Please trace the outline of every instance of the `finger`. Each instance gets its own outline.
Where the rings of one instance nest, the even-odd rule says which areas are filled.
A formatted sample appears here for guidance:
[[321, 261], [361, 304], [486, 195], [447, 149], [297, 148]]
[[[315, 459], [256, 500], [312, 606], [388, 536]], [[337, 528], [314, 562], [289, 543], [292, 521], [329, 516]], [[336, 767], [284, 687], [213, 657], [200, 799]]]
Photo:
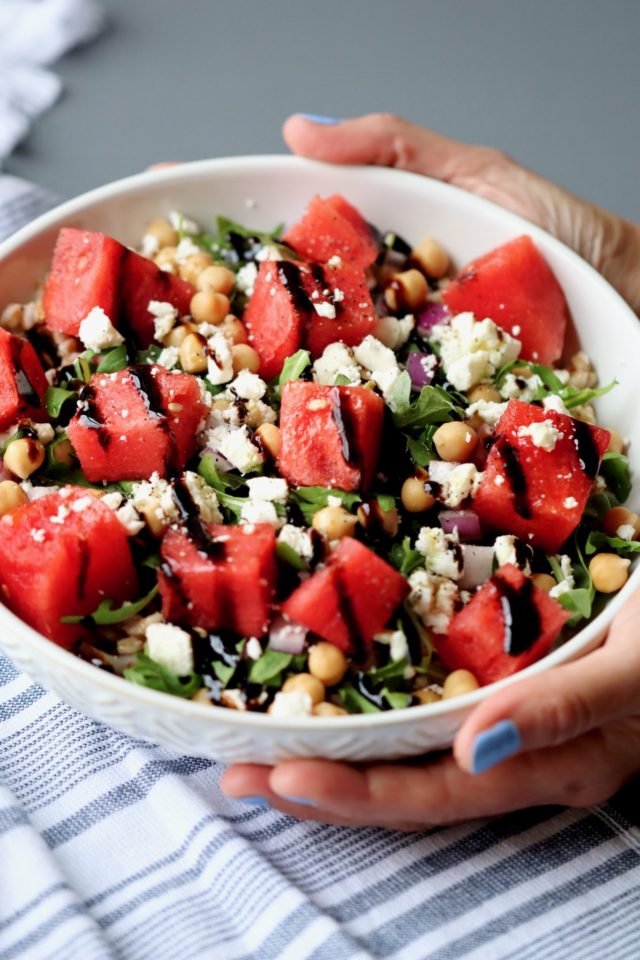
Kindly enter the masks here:
[[181, 162], [166, 161], [168, 162], [160, 162], [150, 165], [147, 169], [148, 172], [157, 172], [174, 167], [180, 165]]
[[498, 692], [476, 708], [458, 733], [454, 745], [454, 757], [463, 770], [478, 773], [516, 753], [564, 743], [617, 719], [640, 712], [640, 635], [636, 626], [640, 612], [640, 592], [628, 601], [614, 620], [605, 646], [577, 661], [522, 681]]

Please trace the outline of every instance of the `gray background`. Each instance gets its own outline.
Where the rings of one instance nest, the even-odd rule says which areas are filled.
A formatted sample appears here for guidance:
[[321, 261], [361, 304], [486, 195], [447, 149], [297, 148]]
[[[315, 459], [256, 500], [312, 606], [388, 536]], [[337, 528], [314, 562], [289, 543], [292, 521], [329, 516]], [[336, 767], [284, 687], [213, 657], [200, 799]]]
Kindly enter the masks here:
[[136, 171], [156, 160], [284, 151], [279, 129], [286, 114], [303, 111], [343, 117], [387, 109], [461, 139], [499, 146], [523, 162], [581, 194], [632, 219], [640, 220], [640, 115], [640, 0], [379, 0], [224, 0], [102, 0], [109, 13], [109, 28], [96, 43], [70, 55], [56, 67], [67, 85], [64, 99], [37, 124], [31, 136], [9, 162], [8, 169], [68, 196]]

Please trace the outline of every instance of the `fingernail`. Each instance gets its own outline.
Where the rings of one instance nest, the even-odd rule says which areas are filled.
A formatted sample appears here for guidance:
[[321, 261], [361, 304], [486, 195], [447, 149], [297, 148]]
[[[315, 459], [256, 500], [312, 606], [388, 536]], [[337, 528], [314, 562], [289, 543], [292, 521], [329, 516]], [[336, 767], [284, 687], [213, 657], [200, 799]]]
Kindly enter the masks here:
[[509, 720], [503, 720], [477, 735], [474, 741], [471, 768], [473, 774], [480, 774], [513, 755], [520, 749], [521, 743], [520, 733], [514, 723]]
[[315, 806], [315, 802], [307, 798], [296, 797], [290, 796], [282, 796], [282, 799], [288, 802], [293, 803], [298, 805], [309, 806]]
[[269, 808], [270, 805], [266, 799], [262, 797], [258, 796], [251, 796], [247, 797], [241, 797], [235, 798], [240, 802], [251, 805], [256, 807], [265, 808]]
[[340, 123], [340, 119], [319, 115], [305, 113], [301, 113], [297, 115], [316, 124], [325, 125], [332, 125]]

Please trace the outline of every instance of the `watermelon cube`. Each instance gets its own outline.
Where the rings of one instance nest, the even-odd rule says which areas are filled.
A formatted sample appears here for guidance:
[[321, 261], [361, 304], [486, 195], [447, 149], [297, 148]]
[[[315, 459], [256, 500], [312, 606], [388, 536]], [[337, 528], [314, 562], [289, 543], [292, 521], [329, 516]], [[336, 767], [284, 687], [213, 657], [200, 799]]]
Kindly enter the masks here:
[[447, 634], [434, 638], [438, 654], [450, 670], [467, 669], [473, 673], [481, 685], [489, 684], [516, 673], [548, 653], [570, 615], [558, 602], [538, 587], [515, 566], [508, 564], [501, 567], [451, 620]]
[[273, 527], [267, 524], [229, 526], [212, 524], [208, 526], [196, 543], [184, 530], [171, 528], [163, 539], [161, 548], [162, 564], [159, 580], [165, 620], [213, 631], [227, 629], [246, 637], [260, 637], [266, 632], [276, 583], [275, 534]]
[[575, 529], [581, 518], [602, 457], [608, 448], [610, 433], [564, 414], [512, 399], [497, 425], [492, 446], [487, 457], [484, 473], [472, 505], [484, 529], [514, 534], [534, 546], [555, 554]]
[[341, 648], [345, 652], [350, 654], [362, 652], [372, 641], [375, 634], [383, 630], [394, 611], [409, 593], [409, 586], [405, 578], [368, 548], [349, 536], [341, 540], [324, 569], [318, 571], [300, 585], [281, 606], [283, 616], [303, 625], [317, 635]]
[[138, 585], [126, 531], [111, 509], [92, 493], [85, 489], [69, 487], [20, 507], [0, 519], [0, 582], [3, 599], [7, 606], [31, 626], [59, 645], [69, 647], [86, 632], [82, 625], [61, 623], [61, 616], [92, 613], [105, 598], [120, 604], [136, 596]]
[[6, 429], [19, 419], [24, 418], [40, 421], [47, 419], [47, 415], [42, 403], [47, 387], [47, 383], [43, 367], [32, 345], [26, 340], [0, 328], [0, 430]]
[[371, 391], [361, 387], [341, 386], [334, 387], [299, 381], [289, 381], [283, 387], [280, 419], [281, 449], [278, 464], [280, 473], [292, 484], [307, 486], [318, 485], [352, 491], [368, 488], [374, 479], [380, 453], [384, 413], [384, 401]]
[[[340, 340], [350, 346], [358, 345], [367, 335], [372, 333], [377, 323], [374, 307], [366, 277], [362, 269], [346, 264], [340, 265], [329, 263], [322, 266], [312, 265], [313, 285], [306, 286], [313, 305], [306, 327], [305, 345], [314, 359], [318, 358], [329, 344]], [[326, 312], [327, 303], [329, 307], [329, 316]]]
[[568, 317], [568, 307], [562, 290], [550, 267], [529, 236], [523, 235], [497, 248], [465, 266], [443, 292], [443, 300], [452, 313], [473, 312], [477, 319], [491, 318], [495, 323], [522, 342], [522, 358], [549, 365], [561, 357]]
[[296, 352], [302, 345], [303, 330], [310, 306], [307, 296], [299, 280], [299, 272], [296, 265], [285, 262], [267, 261], [261, 263], [251, 296], [243, 315], [243, 321], [249, 333], [249, 340], [261, 358], [260, 375], [267, 381], [279, 374], [286, 358]]
[[283, 237], [284, 242], [304, 258], [325, 264], [333, 257], [338, 256], [347, 264], [365, 271], [375, 260], [379, 251], [371, 229], [359, 212], [340, 195], [335, 195], [328, 198], [314, 197], [309, 204], [305, 213], [301, 219], [291, 226]]
[[150, 300], [170, 302], [181, 315], [188, 314], [195, 287], [170, 273], [161, 270], [150, 260], [130, 250], [115, 240], [99, 233], [71, 228], [62, 228], [55, 247], [51, 269], [44, 288], [43, 303], [46, 325], [52, 330], [78, 336], [81, 322], [94, 307], [100, 307], [124, 336], [146, 348], [154, 337], [154, 321], [147, 308]]
[[139, 365], [111, 374], [95, 374], [81, 393], [78, 407], [66, 430], [87, 479], [92, 482], [147, 479], [154, 472], [163, 477], [182, 470], [188, 460], [196, 453], [198, 424], [207, 411], [196, 378], [186, 373], [171, 373], [161, 366]]

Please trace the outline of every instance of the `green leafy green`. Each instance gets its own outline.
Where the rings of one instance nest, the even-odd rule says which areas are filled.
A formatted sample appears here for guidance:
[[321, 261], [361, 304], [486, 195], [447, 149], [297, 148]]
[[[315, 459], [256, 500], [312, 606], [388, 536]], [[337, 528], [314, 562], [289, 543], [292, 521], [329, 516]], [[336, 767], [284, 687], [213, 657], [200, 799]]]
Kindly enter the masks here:
[[389, 405], [396, 416], [406, 414], [411, 405], [411, 394], [412, 384], [410, 376], [407, 370], [404, 370], [397, 379], [392, 387], [389, 399]]
[[305, 571], [309, 569], [307, 561], [303, 558], [287, 543], [282, 541], [277, 543], [276, 550], [276, 556], [279, 560], [298, 571]]
[[278, 385], [281, 390], [286, 382], [292, 380], [298, 380], [302, 374], [311, 364], [311, 359], [309, 351], [301, 349], [287, 358], [284, 362], [282, 369], [278, 379]]
[[[588, 619], [591, 615], [595, 591], [577, 536], [574, 539], [574, 546], [577, 562], [572, 564], [572, 575], [574, 579], [575, 587], [561, 594], [556, 598], [559, 603], [572, 614], [567, 624], [572, 627], [576, 625], [583, 619]], [[546, 557], [558, 584], [564, 580], [564, 575], [560, 564], [557, 558], [553, 556]]]
[[404, 679], [404, 672], [410, 664], [406, 658], [395, 661], [390, 660], [384, 667], [370, 669], [368, 675], [376, 687], [391, 679]]
[[170, 671], [160, 664], [150, 658], [147, 654], [143, 653], [138, 655], [136, 663], [123, 671], [125, 678], [130, 681], [156, 690], [185, 698], [191, 698], [202, 685], [202, 679], [198, 674], [192, 673], [184, 677], [180, 677]]
[[290, 666], [292, 661], [292, 655], [277, 651], [267, 648], [260, 658], [252, 662], [249, 671], [249, 682], [265, 685], [274, 681], [278, 676]]
[[73, 366], [77, 379], [87, 382], [89, 381], [94, 371], [90, 362], [96, 354], [94, 351], [88, 350], [78, 356], [74, 362]]
[[401, 543], [394, 543], [389, 554], [389, 561], [402, 575], [407, 576], [417, 568], [424, 565], [424, 556], [411, 547], [410, 538], [406, 535]]
[[136, 363], [141, 365], [144, 364], [151, 364], [156, 363], [161, 353], [163, 348], [156, 344], [152, 344], [146, 349], [138, 352], [136, 356]]
[[640, 553], [640, 541], [634, 540], [626, 540], [616, 536], [609, 536], [600, 531], [592, 531], [587, 538], [585, 546], [585, 554], [590, 555], [598, 551], [613, 551], [623, 557], [629, 557], [634, 555]]
[[107, 626], [123, 622], [139, 613], [154, 599], [158, 592], [157, 582], [148, 593], [137, 601], [123, 604], [120, 608], [113, 608], [114, 600], [107, 599], [100, 603], [97, 609], [88, 615], [72, 615], [60, 617], [61, 622], [69, 624], [79, 623], [91, 619], [96, 625]]
[[97, 368], [97, 373], [112, 373], [117, 372], [123, 369], [127, 366], [128, 360], [127, 347], [125, 343], [115, 347], [103, 356]]
[[344, 708], [351, 714], [368, 713], [379, 713], [380, 709], [350, 685], [341, 688], [338, 692], [340, 700]]
[[395, 507], [396, 502], [395, 497], [387, 494], [379, 494], [375, 497], [379, 506], [382, 511], [387, 512], [391, 510]]
[[48, 387], [45, 394], [44, 402], [48, 414], [52, 419], [56, 419], [60, 417], [63, 407], [69, 400], [78, 398], [75, 392], [59, 387]]
[[238, 665], [229, 665], [219, 661], [214, 661], [212, 664], [213, 670], [217, 678], [223, 686], [226, 686], [232, 678], [236, 671]]
[[385, 687], [382, 691], [382, 693], [392, 709], [403, 709], [409, 706], [412, 699], [411, 694], [404, 692], [390, 690]]
[[221, 474], [217, 469], [212, 455], [207, 453], [201, 459], [198, 468], [198, 473], [203, 477], [207, 484], [215, 490], [220, 504], [234, 515], [236, 519], [240, 519], [243, 507], [249, 501], [249, 497], [240, 497], [234, 496], [226, 491], [243, 485], [243, 481], [238, 477], [228, 474]]
[[246, 239], [257, 238], [263, 243], [267, 243], [277, 240], [281, 235], [284, 228], [284, 223], [280, 223], [271, 231], [260, 231], [245, 226], [233, 220], [223, 216], [218, 216], [216, 222], [217, 226], [218, 242], [225, 243], [230, 233], [236, 234]]
[[[74, 468], [67, 462], [69, 450], [69, 441], [65, 430], [49, 444], [45, 447], [45, 462], [43, 471], [46, 476], [52, 479], [59, 479], [66, 478]], [[74, 463], [77, 463], [74, 458]]]
[[628, 458], [622, 454], [611, 452], [604, 453], [600, 471], [606, 482], [609, 488], [617, 499], [619, 503], [624, 503], [630, 494], [632, 485], [631, 481]]
[[603, 387], [597, 388], [585, 388], [580, 390], [570, 386], [564, 387], [561, 396], [566, 407], [570, 410], [578, 406], [591, 402], [599, 397], [609, 393], [619, 382], [614, 379], [610, 383]]
[[605, 491], [598, 491], [591, 494], [587, 502], [585, 509], [585, 516], [599, 520], [606, 514], [609, 509], [618, 505], [619, 501], [612, 493]]
[[604, 387], [596, 388], [586, 388], [580, 389], [563, 383], [552, 368], [526, 360], [518, 359], [502, 367], [494, 377], [494, 382], [498, 390], [503, 386], [507, 376], [515, 368], [527, 367], [531, 372], [539, 377], [542, 385], [538, 385], [532, 398], [534, 400], [542, 400], [546, 395], [553, 394], [559, 396], [568, 410], [589, 402], [610, 392], [617, 384], [616, 379]]
[[352, 382], [348, 377], [343, 374], [338, 374], [334, 380], [334, 386], [349, 386]]
[[290, 498], [299, 508], [303, 514], [307, 523], [311, 523], [314, 514], [319, 510], [327, 505], [329, 497], [335, 497], [340, 499], [344, 507], [349, 510], [362, 499], [356, 494], [334, 488], [326, 488], [318, 486], [310, 486], [308, 487], [298, 487], [290, 492]]
[[417, 399], [408, 406], [403, 412], [394, 414], [393, 419], [396, 427], [401, 430], [421, 430], [431, 424], [439, 424], [456, 418], [461, 419], [464, 415], [464, 409], [455, 403], [453, 398], [441, 387], [432, 385], [423, 387]]

